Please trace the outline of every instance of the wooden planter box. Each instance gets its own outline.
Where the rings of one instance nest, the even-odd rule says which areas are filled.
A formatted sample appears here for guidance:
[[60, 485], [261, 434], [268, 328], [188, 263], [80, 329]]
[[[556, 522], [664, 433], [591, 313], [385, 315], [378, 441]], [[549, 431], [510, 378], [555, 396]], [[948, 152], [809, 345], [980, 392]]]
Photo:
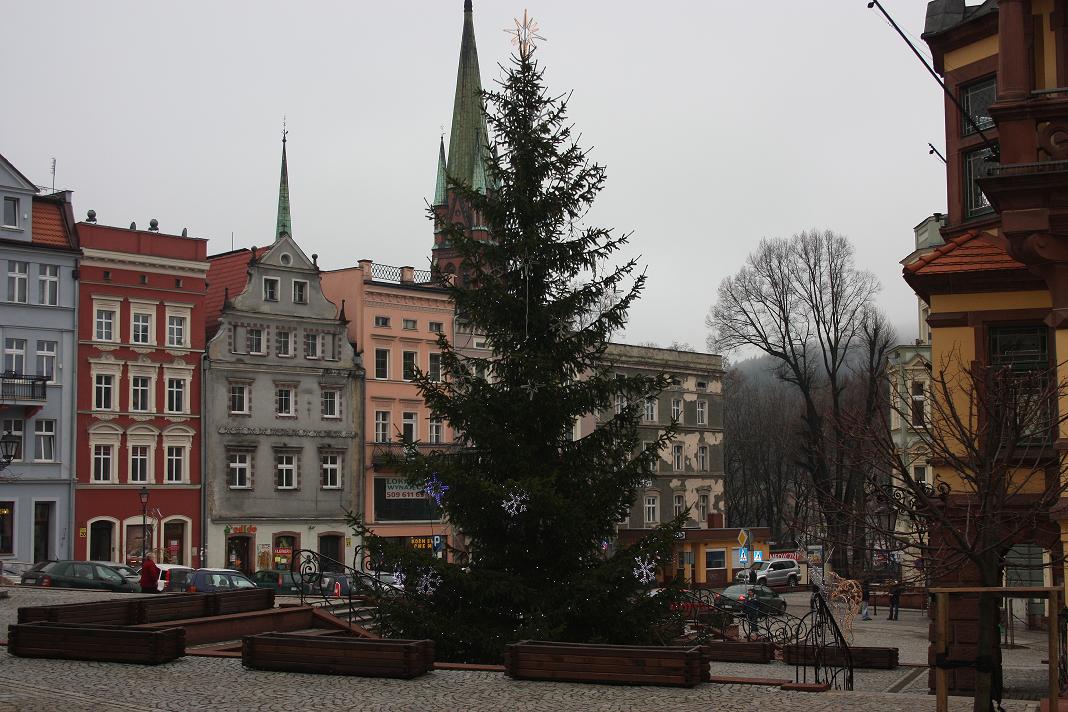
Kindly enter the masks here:
[[654, 685], [692, 687], [708, 677], [708, 666], [702, 656], [702, 646], [642, 646], [596, 645], [540, 641], [523, 641], [505, 646], [505, 672], [511, 677], [518, 679], [637, 685]]
[[434, 656], [434, 642], [429, 640], [373, 640], [350, 637], [266, 633], [243, 638], [242, 651], [242, 662], [245, 667], [262, 670], [410, 679], [424, 674], [433, 668]]
[[191, 593], [189, 594], [168, 594], [145, 598], [137, 601], [135, 617], [137, 624], [142, 624], [199, 618], [211, 615], [211, 601], [210, 594]]
[[[898, 648], [866, 647], [849, 647], [853, 667], [861, 669], [894, 669], [898, 667], [899, 661]], [[791, 645], [783, 646], [783, 655], [785, 664], [800, 665], [813, 665], [814, 650], [811, 646]], [[832, 665], [844, 665], [844, 658], [839, 648], [828, 648], [824, 661]]]
[[63, 623], [80, 623], [123, 626], [135, 623], [138, 599], [129, 598], [91, 602], [48, 606], [21, 607], [18, 611], [18, 623], [44, 622]]
[[768, 642], [720, 641], [713, 641], [703, 645], [703, 652], [707, 660], [719, 662], [769, 663], [774, 659], [774, 645]]
[[225, 615], [270, 609], [274, 607], [275, 599], [274, 590], [257, 588], [238, 591], [221, 592], [206, 595], [211, 596], [207, 615]]
[[52, 658], [156, 665], [174, 660], [185, 655], [185, 631], [181, 628], [170, 628], [162, 630], [140, 630], [121, 626], [37, 622], [9, 626], [8, 652], [21, 657]]

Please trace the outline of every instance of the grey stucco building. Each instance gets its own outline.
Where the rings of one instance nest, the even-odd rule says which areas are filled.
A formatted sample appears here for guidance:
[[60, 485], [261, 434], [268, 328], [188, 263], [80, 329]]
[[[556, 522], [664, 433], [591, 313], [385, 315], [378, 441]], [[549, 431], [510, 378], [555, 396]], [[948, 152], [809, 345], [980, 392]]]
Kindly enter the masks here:
[[69, 191], [39, 196], [36, 186], [0, 155], [0, 266], [5, 278], [0, 297], [0, 345], [3, 349], [3, 364], [0, 373], [0, 430], [20, 440], [15, 458], [0, 475], [0, 560], [27, 562], [71, 557], [74, 536], [72, 502], [76, 374], [76, 311], [78, 283], [75, 278], [79, 255]]
[[210, 258], [207, 327], [215, 332], [207, 346], [204, 367], [204, 464], [207, 518], [208, 564], [251, 571], [268, 568], [289, 568], [297, 549], [311, 549], [336, 560], [351, 561], [355, 543], [345, 523], [345, 512], [354, 508], [356, 473], [363, 467], [359, 435], [362, 424], [362, 372], [353, 347], [348, 340], [344, 305], [335, 305], [324, 296], [314, 255], [310, 259], [292, 239], [286, 161], [284, 147], [276, 240], [269, 248], [243, 249]]

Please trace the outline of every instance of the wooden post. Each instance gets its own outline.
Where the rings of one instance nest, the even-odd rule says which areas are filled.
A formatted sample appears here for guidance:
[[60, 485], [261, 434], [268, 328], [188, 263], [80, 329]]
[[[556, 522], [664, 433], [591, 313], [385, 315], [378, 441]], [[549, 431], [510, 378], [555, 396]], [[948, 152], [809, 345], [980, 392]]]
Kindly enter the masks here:
[[1060, 604], [1060, 595], [1058, 591], [1050, 592], [1048, 611], [1048, 625], [1049, 653], [1048, 658], [1049, 702], [1048, 711], [1053, 712], [1059, 708], [1060, 683], [1059, 676], [1059, 624], [1058, 619]]
[[[948, 625], [949, 619], [948, 610], [949, 594], [939, 592], [936, 599], [935, 648], [936, 655], [948, 656]], [[948, 712], [948, 691], [947, 670], [940, 667], [935, 667], [936, 712]]]

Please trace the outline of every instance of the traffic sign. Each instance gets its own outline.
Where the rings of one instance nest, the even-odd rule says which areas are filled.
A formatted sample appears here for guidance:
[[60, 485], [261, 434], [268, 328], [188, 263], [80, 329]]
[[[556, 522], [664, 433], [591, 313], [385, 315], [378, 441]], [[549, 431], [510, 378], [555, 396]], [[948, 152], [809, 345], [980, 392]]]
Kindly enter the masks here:
[[748, 550], [744, 548], [739, 550], [739, 564], [748, 564]]
[[753, 555], [753, 559], [756, 564], [763, 561], [763, 550], [754, 550]]
[[737, 540], [739, 544], [742, 548], [746, 548], [748, 545], [750, 537], [749, 531], [746, 529], [740, 529]]

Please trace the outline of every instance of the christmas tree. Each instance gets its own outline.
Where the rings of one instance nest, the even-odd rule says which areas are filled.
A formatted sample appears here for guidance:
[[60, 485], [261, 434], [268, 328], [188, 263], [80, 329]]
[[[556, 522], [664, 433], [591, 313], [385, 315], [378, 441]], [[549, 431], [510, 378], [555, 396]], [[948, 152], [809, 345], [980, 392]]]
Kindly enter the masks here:
[[[606, 174], [577, 144], [566, 114], [567, 98], [549, 95], [527, 37], [507, 68], [499, 90], [482, 94], [495, 143], [485, 151], [486, 183], [477, 187], [452, 181], [450, 186], [490, 230], [491, 241], [475, 240], [459, 222], [438, 225], [462, 259], [461, 277], [446, 282], [459, 316], [489, 340], [485, 359], [462, 354], [442, 336], [440, 343], [445, 379], [437, 383], [421, 372], [416, 379], [431, 412], [450, 423], [463, 445], [458, 451], [433, 451], [412, 447], [399, 466], [412, 483], [428, 490], [464, 543], [446, 564], [422, 551], [385, 543], [356, 521], [378, 567], [401, 573], [406, 594], [380, 600], [384, 636], [435, 639], [440, 659], [475, 662], [500, 662], [505, 643], [521, 639], [650, 644], [669, 641], [679, 630], [672, 612], [675, 589], [650, 596], [652, 567], [669, 566], [682, 518], [653, 530], [637, 545], [618, 549], [609, 545], [672, 431], [644, 448], [637, 433], [643, 404], [666, 386], [666, 379], [614, 373], [603, 359], [609, 337], [626, 323], [627, 312], [646, 282], [634, 260], [606, 268], [606, 263], [629, 238], [583, 222]], [[602, 414], [605, 423], [580, 439], [573, 439], [577, 421]]]

